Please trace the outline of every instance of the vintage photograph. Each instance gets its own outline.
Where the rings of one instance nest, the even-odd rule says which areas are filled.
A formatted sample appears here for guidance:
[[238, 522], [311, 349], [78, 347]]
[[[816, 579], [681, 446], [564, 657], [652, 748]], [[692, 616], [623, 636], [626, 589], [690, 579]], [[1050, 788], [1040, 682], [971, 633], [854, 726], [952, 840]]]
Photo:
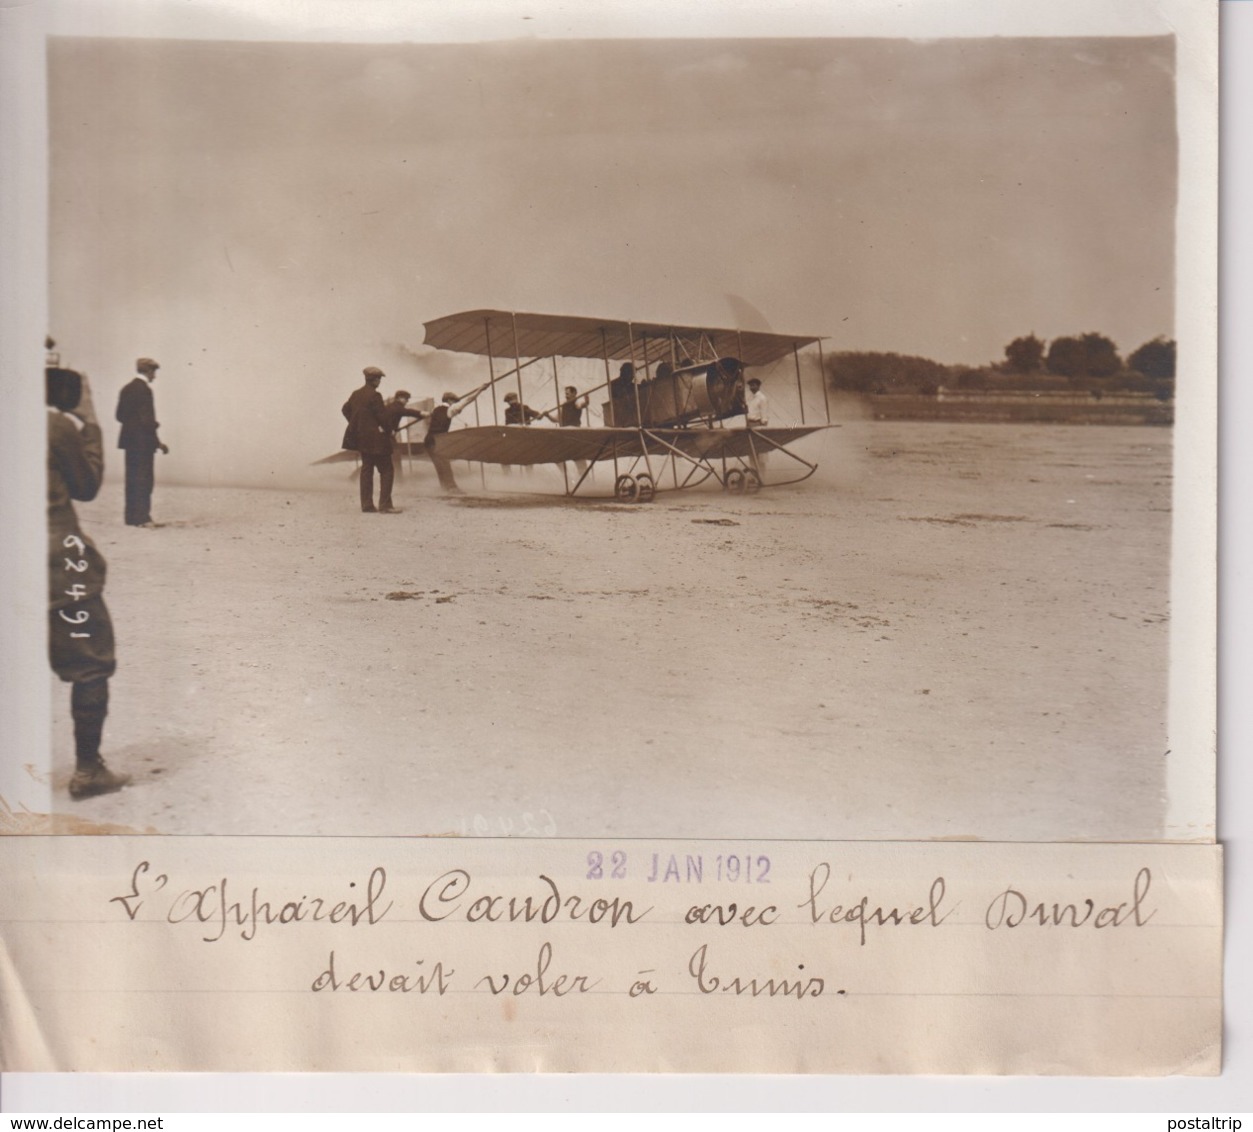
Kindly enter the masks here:
[[385, 43], [56, 35], [47, 40], [49, 315], [47, 351], [51, 752], [41, 775], [62, 830], [175, 834], [509, 836], [1149, 842], [1166, 838], [1179, 759], [1212, 780], [1208, 750], [1169, 742], [1176, 415], [1215, 378], [1178, 347], [1176, 225], [1181, 193], [1176, 41], [1172, 35], [739, 38], [537, 38]]
[[850, 1074], [890, 1108], [906, 1075], [976, 1074], [983, 1102], [1011, 1107], [1076, 1074], [1183, 1077], [1233, 1072], [1223, 1060], [1223, 847], [1214, 841], [1217, 17], [1203, 0], [803, 4], [541, 4], [296, 0], [37, 0], [0, 19], [0, 223], [5, 233], [4, 431], [5, 759], [0, 761], [1, 921], [0, 1060], [6, 1073], [157, 1074], [368, 1074]]

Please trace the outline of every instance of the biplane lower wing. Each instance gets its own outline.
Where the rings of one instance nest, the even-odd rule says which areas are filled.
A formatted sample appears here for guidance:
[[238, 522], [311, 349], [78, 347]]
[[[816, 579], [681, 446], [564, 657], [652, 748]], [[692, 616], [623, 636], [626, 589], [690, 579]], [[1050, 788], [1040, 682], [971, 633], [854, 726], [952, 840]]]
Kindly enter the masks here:
[[[429, 454], [423, 442], [395, 442], [394, 447], [394, 452], [406, 458], [416, 458], [425, 459], [429, 458]], [[313, 466], [335, 463], [357, 461], [360, 457], [356, 450], [342, 450], [313, 462]]]
[[445, 459], [516, 465], [639, 458], [645, 454], [663, 457], [677, 453], [696, 461], [751, 458], [755, 441], [758, 452], [781, 448], [811, 434], [836, 426], [822, 425], [755, 429], [575, 428], [536, 428], [516, 426], [479, 426], [454, 431], [437, 437], [436, 452]]

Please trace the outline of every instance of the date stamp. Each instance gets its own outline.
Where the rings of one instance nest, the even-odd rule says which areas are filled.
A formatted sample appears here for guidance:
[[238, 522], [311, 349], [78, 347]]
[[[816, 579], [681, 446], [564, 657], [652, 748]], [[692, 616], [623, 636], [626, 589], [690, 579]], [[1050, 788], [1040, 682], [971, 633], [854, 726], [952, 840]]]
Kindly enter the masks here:
[[649, 883], [672, 883], [699, 884], [708, 882], [725, 883], [770, 884], [771, 861], [768, 855], [751, 852], [710, 854], [637, 853], [629, 857], [625, 849], [593, 850], [587, 854], [585, 878], [589, 880], [615, 880], [642, 879]]

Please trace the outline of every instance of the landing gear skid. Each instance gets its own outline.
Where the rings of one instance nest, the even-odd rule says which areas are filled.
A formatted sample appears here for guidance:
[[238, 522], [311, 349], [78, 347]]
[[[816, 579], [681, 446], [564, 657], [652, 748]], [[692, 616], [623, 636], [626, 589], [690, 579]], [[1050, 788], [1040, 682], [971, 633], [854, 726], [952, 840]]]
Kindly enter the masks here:
[[[750, 452], [711, 457], [700, 450], [687, 451], [673, 443], [673, 431], [640, 429], [637, 442], [632, 438], [632, 451], [619, 453], [619, 438], [609, 437], [595, 453], [584, 457], [588, 462], [587, 467], [575, 482], [566, 486], [567, 497], [604, 498], [582, 490], [588, 483], [593, 465], [612, 460], [614, 468], [613, 500], [625, 503], [648, 503], [663, 491], [678, 491], [697, 486], [712, 478], [730, 495], [755, 495], [765, 487], [785, 486], [809, 478], [818, 468], [763, 433], [754, 433], [750, 441]], [[758, 445], [767, 452], [773, 451], [801, 466], [801, 474], [779, 479], [779, 470], [771, 466], [771, 484], [765, 485], [755, 464], [762, 458]]]

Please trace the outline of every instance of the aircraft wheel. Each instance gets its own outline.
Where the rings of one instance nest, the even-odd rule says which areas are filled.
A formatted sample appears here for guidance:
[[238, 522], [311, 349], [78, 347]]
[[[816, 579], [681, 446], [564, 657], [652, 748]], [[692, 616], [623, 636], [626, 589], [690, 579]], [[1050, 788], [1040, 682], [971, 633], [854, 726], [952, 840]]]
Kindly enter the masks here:
[[634, 477], [627, 474], [619, 475], [615, 483], [615, 498], [620, 501], [627, 502], [633, 502], [637, 499], [639, 492], [639, 485]]
[[651, 502], [655, 497], [656, 491], [655, 484], [652, 477], [647, 473], [642, 473], [636, 477], [637, 493], [637, 501], [643, 503]]
[[745, 489], [745, 479], [744, 472], [737, 468], [727, 472], [724, 484], [725, 490], [733, 494], [742, 494]]
[[753, 469], [746, 469], [743, 474], [743, 490], [745, 494], [755, 494], [759, 492], [763, 486], [759, 475], [757, 471]]

